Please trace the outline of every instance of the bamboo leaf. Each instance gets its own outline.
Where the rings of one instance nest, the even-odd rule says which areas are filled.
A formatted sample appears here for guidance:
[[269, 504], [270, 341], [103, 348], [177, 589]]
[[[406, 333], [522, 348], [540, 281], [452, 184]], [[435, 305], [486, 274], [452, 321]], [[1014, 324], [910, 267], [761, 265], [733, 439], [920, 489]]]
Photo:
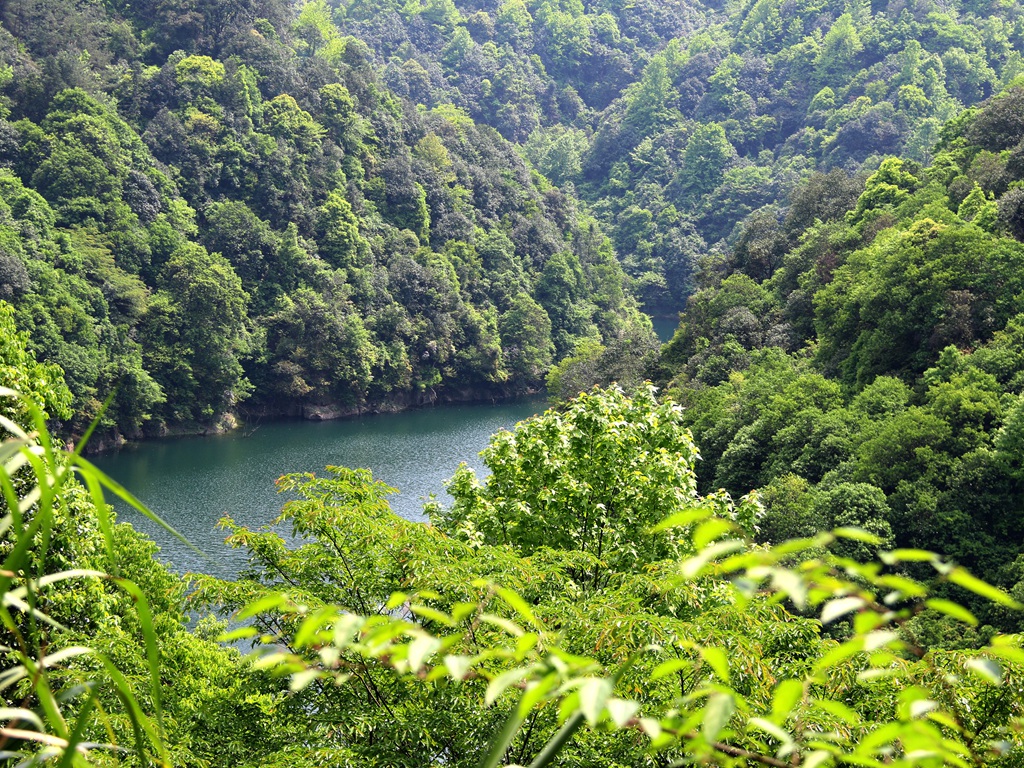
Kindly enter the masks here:
[[10, 723], [15, 723], [19, 721], [23, 721], [31, 724], [41, 731], [45, 729], [42, 720], [33, 712], [24, 708], [6, 707], [0, 707], [0, 720], [7, 721]]
[[972, 575], [961, 567], [956, 567], [947, 576], [949, 581], [995, 603], [1017, 610], [1021, 609], [1023, 606], [1003, 591]]
[[732, 696], [721, 692], [715, 692], [710, 696], [704, 709], [702, 733], [706, 741], [710, 743], [716, 741], [719, 735], [728, 722], [735, 710], [735, 704]]
[[952, 601], [939, 598], [927, 599], [925, 603], [927, 607], [940, 612], [950, 617], [968, 624], [971, 626], [978, 626], [978, 619], [966, 608]]

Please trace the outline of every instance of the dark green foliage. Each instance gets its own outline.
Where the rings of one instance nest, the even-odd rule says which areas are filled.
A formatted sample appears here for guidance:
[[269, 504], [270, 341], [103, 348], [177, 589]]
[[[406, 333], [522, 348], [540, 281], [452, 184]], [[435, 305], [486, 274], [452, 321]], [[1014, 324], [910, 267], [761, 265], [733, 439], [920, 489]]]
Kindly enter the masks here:
[[[1007, 589], [1019, 581], [1012, 566], [1018, 555], [1020, 471], [1012, 456], [1024, 366], [1020, 353], [1024, 255], [1013, 220], [1021, 172], [988, 150], [1012, 144], [1012, 112], [1016, 87], [947, 126], [945, 144], [929, 167], [889, 157], [867, 180], [855, 202], [844, 175], [830, 174], [840, 188], [835, 204], [818, 176], [795, 194], [781, 229], [766, 213], [753, 216], [722, 268], [745, 274], [708, 274], [708, 286], [694, 295], [660, 364], [671, 373], [706, 462], [697, 469], [702, 488], [764, 487], [768, 510], [762, 533], [769, 541], [843, 523], [839, 514], [900, 546], [944, 549], [971, 566], [994, 574]], [[786, 332], [780, 341], [764, 328], [774, 318]], [[990, 621], [1017, 628], [1016, 619], [991, 615]], [[943, 636], [952, 645], [975, 640]], [[784, 356], [802, 343], [807, 351]], [[846, 508], [839, 500], [862, 499]]]
[[[1, 209], [0, 296], [16, 306], [18, 327], [30, 332], [35, 352], [62, 366], [74, 396], [76, 415], [69, 431], [81, 430], [108, 391], [118, 390], [102, 426], [134, 436], [181, 424], [205, 428], [239, 407], [292, 412], [307, 404], [362, 409], [387, 397], [435, 398], [449, 388], [461, 397], [500, 395], [540, 385], [550, 365], [584, 339], [610, 340], [644, 327], [607, 240], [567, 197], [530, 172], [508, 141], [449, 104], [425, 113], [399, 100], [379, 78], [366, 45], [343, 34], [346, 15], [312, 2], [295, 19], [283, 4], [244, 1], [183, 6], [174, 2], [90, 5], [88, 12], [25, 0], [5, 9], [11, 29], [28, 47], [19, 53], [13, 37], [0, 50], [3, 127], [13, 147], [0, 186]], [[66, 65], [66, 52], [31, 20], [74, 16], [53, 25], [80, 54], [73, 71], [29, 89], [33, 70]], [[449, 29], [464, 22], [453, 6], [418, 12], [404, 8], [409, 23]], [[576, 23], [559, 17], [552, 56], [574, 61]], [[410, 65], [404, 71], [421, 91], [434, 75]], [[564, 160], [566, 181], [577, 169], [581, 134], [574, 134], [576, 158]], [[615, 22], [607, 15], [597, 26], [613, 37]]]

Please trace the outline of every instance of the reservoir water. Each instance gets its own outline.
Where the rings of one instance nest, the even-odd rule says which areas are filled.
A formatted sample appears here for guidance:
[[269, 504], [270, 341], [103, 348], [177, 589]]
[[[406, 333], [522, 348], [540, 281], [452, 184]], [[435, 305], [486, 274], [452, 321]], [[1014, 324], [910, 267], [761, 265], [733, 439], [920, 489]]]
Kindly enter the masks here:
[[204, 572], [231, 579], [245, 562], [241, 553], [224, 546], [225, 532], [215, 526], [224, 514], [251, 528], [266, 525], [276, 517], [285, 498], [277, 494], [273, 481], [283, 474], [295, 472], [321, 472], [328, 465], [370, 468], [377, 479], [400, 490], [390, 498], [393, 510], [407, 519], [421, 520], [423, 500], [431, 494], [447, 500], [444, 483], [464, 460], [482, 477], [486, 471], [478, 455], [493, 433], [542, 411], [547, 405], [542, 397], [512, 403], [448, 406], [325, 422], [277, 421], [254, 425], [226, 435], [147, 441], [93, 459], [98, 466], [126, 487], [207, 556], [203, 558], [132, 509], [118, 505], [119, 519], [130, 522], [161, 545], [161, 558], [180, 571]]
[[659, 340], [663, 344], [671, 340], [679, 324], [679, 320], [678, 316], [660, 316], [652, 318], [653, 329]]

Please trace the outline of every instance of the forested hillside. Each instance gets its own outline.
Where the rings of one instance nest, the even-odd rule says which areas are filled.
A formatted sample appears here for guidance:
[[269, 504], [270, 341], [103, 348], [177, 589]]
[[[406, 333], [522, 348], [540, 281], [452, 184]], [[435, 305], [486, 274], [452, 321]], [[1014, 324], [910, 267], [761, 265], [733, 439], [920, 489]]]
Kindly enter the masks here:
[[531, 171], [507, 140], [450, 104], [424, 111], [387, 89], [365, 44], [341, 34], [315, 4], [299, 13], [288, 4], [211, 3], [187, 8], [173, 4], [47, 2], [5, 3], [0, 20], [0, 64], [3, 68], [0, 297], [15, 306], [17, 324], [41, 359], [60, 365], [75, 399], [72, 432], [81, 431], [108, 393], [117, 391], [104, 423], [130, 436], [178, 425], [207, 425], [245, 400], [250, 410], [295, 413], [311, 408], [327, 414], [448, 397], [491, 397], [538, 385], [552, 362], [572, 351], [579, 339], [608, 340], [623, 334], [650, 340], [649, 324], [636, 310], [609, 242], [575, 201]]
[[322, 6], [342, 29], [368, 43], [394, 92], [428, 106], [452, 102], [522, 145], [525, 156], [555, 184], [572, 185], [611, 233], [619, 255], [648, 311], [673, 312], [681, 308], [707, 255], [723, 255], [735, 244], [741, 223], [753, 213], [757, 222], [783, 215], [788, 197], [810, 172], [823, 169], [872, 170], [889, 154], [927, 162], [944, 122], [1005, 86], [1024, 71], [1019, 7], [1011, 3], [843, 2], [612, 2], [551, 1], [371, 3], [338, 1]]
[[[804, 225], [788, 202], [812, 172], [834, 169], [835, 205], [842, 207], [887, 154], [927, 164], [944, 122], [1007, 85], [1023, 70], [1019, 13], [1013, 5], [727, 3], [415, 2], [103, 2], [17, 0], [0, 11], [3, 237], [0, 299], [10, 302], [37, 355], [62, 367], [76, 401], [70, 432], [80, 432], [108, 392], [117, 391], [104, 426], [131, 435], [205, 426], [237, 411], [331, 415], [375, 407], [507, 394], [538, 385], [551, 365], [570, 354], [606, 362], [564, 381], [634, 380], [654, 342], [634, 298], [649, 312], [678, 312], [702, 276], [735, 253], [756, 279], [767, 278]], [[784, 221], [787, 237], [768, 243], [757, 234]]]
[[[997, 766], [1024, 765], [1024, 58], [1024, 14], [1016, 2], [685, 2], [681, 0], [351, 0], [7, 0], [0, 7], [0, 762], [31, 766], [548, 766]], [[246, 413], [329, 415], [458, 398], [510, 395], [546, 382], [561, 405], [491, 439], [483, 481], [463, 466], [450, 482], [452, 504], [429, 503], [429, 525], [398, 519], [369, 471], [339, 467], [277, 480], [286, 501], [277, 525], [251, 531], [225, 516], [226, 542], [248, 558], [237, 580], [177, 575], [154, 559], [154, 546], [114, 517], [103, 492], [151, 514], [72, 445], [112, 398], [91, 439], [209, 429]], [[677, 333], [659, 353], [643, 310], [681, 315]], [[252, 641], [253, 657], [225, 643]]]
[[[796, 191], [786, 219], [753, 220], [744, 231], [737, 247], [691, 299], [675, 337], [665, 348], [662, 364], [703, 452], [698, 472], [703, 488], [762, 489], [767, 512], [760, 536], [773, 541], [841, 524], [867, 527], [895, 546], [938, 547], [1019, 595], [1024, 594], [1020, 420], [1024, 410], [1024, 230], [1021, 226], [1024, 172], [1019, 160], [1024, 132], [1024, 85], [1013, 85], [978, 109], [968, 111], [945, 126], [930, 165], [889, 158], [867, 180], [855, 181], [838, 172], [814, 176]], [[942, 637], [942, 629], [921, 627], [930, 642], [973, 642], [971, 638]]]

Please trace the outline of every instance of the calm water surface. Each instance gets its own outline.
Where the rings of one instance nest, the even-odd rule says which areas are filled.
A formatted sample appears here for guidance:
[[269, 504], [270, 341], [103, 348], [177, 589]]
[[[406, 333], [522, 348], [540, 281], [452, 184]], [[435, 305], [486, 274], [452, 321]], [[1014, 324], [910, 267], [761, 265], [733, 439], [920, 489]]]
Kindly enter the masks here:
[[371, 468], [375, 477], [401, 491], [391, 497], [392, 508], [406, 519], [421, 520], [423, 500], [432, 493], [448, 501], [443, 484], [464, 460], [482, 476], [486, 470], [478, 456], [493, 433], [545, 409], [542, 397], [507, 404], [450, 406], [326, 422], [275, 421], [225, 435], [144, 442], [94, 459], [96, 464], [130, 490], [209, 557], [202, 558], [132, 509], [119, 509], [119, 515], [156, 540], [162, 549], [161, 556], [179, 570], [203, 572], [231, 578], [245, 562], [241, 555], [223, 545], [225, 534], [215, 524], [225, 513], [248, 527], [264, 526], [276, 517], [285, 498], [275, 493], [274, 480], [283, 474], [294, 472], [320, 472], [328, 465]]
[[652, 323], [654, 331], [661, 342], [665, 343], [671, 340], [679, 324], [679, 319], [676, 315], [669, 317], [652, 317]]

